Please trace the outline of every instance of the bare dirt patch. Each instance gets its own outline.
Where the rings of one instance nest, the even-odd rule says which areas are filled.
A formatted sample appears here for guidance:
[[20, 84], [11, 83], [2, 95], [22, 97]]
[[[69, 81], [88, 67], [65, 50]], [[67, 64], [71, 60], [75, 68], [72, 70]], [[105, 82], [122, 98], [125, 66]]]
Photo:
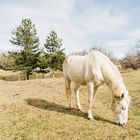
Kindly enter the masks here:
[[62, 95], [64, 95], [64, 82], [63, 78], [59, 78], [52, 79], [51, 78], [47, 79], [32, 80], [26, 81], [17, 81], [11, 82], [0, 80], [0, 98], [1, 96], [0, 104], [4, 103], [4, 104], [8, 102], [22, 102], [27, 98], [36, 98], [45, 99], [47, 97], [52, 97]]

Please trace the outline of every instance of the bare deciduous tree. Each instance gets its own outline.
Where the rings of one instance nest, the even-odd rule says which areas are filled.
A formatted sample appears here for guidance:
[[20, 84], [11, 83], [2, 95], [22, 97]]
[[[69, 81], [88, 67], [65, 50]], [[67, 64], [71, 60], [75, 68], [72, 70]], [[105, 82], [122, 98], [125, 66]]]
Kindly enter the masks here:
[[129, 68], [131, 68], [135, 70], [139, 68], [140, 68], [140, 39], [135, 46], [135, 47], [130, 49], [127, 53], [125, 57], [121, 62], [124, 69]]

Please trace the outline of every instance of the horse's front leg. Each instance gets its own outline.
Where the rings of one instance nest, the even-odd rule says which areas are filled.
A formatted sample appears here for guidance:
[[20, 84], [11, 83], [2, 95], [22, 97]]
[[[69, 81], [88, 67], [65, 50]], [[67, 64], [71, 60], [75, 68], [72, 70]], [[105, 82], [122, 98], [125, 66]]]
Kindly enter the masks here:
[[94, 85], [92, 81], [87, 84], [89, 97], [88, 101], [89, 103], [88, 114], [88, 118], [91, 120], [95, 120], [93, 118], [92, 111], [93, 99], [94, 89]]

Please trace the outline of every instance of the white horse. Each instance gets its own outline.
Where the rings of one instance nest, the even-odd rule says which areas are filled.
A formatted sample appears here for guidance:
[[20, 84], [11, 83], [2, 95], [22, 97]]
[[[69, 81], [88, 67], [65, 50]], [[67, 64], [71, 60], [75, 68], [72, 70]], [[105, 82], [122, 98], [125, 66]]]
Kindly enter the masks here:
[[65, 90], [69, 107], [71, 107], [71, 81], [75, 83], [75, 87], [74, 90], [76, 97], [77, 102], [77, 106], [79, 110], [83, 111], [83, 110], [80, 104], [79, 95], [79, 91], [80, 85], [87, 85], [89, 96], [89, 101], [88, 118], [93, 121], [92, 109], [92, 105], [93, 99], [97, 91], [104, 83], [109, 87], [112, 92], [112, 96], [113, 100], [111, 108], [115, 115], [118, 124], [122, 125], [127, 123], [128, 119], [128, 110], [130, 103], [130, 96], [129, 96], [122, 78], [120, 73], [116, 66], [112, 63], [108, 57], [97, 51], [93, 51], [88, 54], [84, 56], [72, 55], [67, 57], [64, 62], [63, 65], [63, 73], [65, 80]]

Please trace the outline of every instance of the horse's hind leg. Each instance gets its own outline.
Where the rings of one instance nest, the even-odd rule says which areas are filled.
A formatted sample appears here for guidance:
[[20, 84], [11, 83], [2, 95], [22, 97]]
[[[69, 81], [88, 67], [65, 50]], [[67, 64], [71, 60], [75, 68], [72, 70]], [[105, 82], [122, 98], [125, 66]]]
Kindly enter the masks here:
[[65, 78], [65, 90], [67, 101], [67, 107], [71, 108], [71, 80], [69, 78]]
[[81, 106], [79, 96], [79, 92], [80, 86], [76, 84], [75, 83], [74, 91], [76, 98], [76, 103], [77, 107], [80, 111], [84, 112], [84, 111]]

